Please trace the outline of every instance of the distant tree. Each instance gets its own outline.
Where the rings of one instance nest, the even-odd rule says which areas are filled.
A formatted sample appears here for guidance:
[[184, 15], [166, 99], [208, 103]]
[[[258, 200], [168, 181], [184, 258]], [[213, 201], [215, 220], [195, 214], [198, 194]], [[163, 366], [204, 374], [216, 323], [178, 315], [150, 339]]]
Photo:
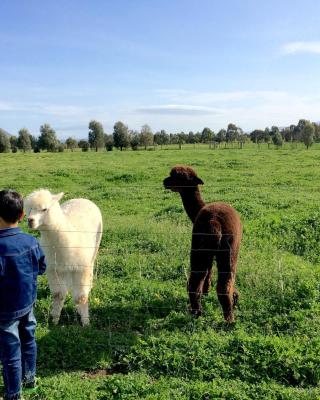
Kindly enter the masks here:
[[114, 142], [114, 144], [116, 148], [120, 148], [121, 151], [129, 146], [129, 140], [128, 127], [120, 121], [118, 121], [114, 126], [113, 136]]
[[30, 135], [29, 131], [25, 128], [23, 128], [19, 130], [18, 134], [17, 147], [25, 152], [27, 151], [31, 151], [32, 148]]
[[86, 140], [83, 139], [78, 142], [78, 147], [82, 149], [81, 150], [84, 152], [87, 152], [89, 150], [90, 146], [89, 142]]
[[314, 141], [315, 128], [313, 124], [308, 121], [305, 122], [307, 123], [305, 123], [301, 133], [303, 141], [308, 150], [313, 143]]
[[267, 126], [264, 131], [264, 142], [266, 143], [270, 143], [272, 139], [271, 137], [270, 130]]
[[172, 144], [177, 144], [178, 142], [178, 138], [176, 134], [172, 133], [170, 133], [169, 136], [169, 143]]
[[298, 122], [297, 126], [295, 127], [300, 131], [302, 131], [304, 129], [305, 125], [309, 123], [309, 121], [305, 119], [300, 119]]
[[315, 132], [314, 137], [315, 135], [315, 140], [316, 142], [320, 142], [320, 124], [318, 123], [313, 123], [313, 124], [315, 128]]
[[37, 137], [30, 134], [30, 136], [29, 134], [32, 149], [36, 149], [34, 148], [38, 147], [38, 139]]
[[114, 143], [113, 136], [110, 134], [105, 134], [104, 137], [105, 147], [107, 151], [112, 151], [113, 149]]
[[16, 136], [10, 136], [9, 140], [10, 140], [11, 151], [14, 153], [17, 153], [18, 149], [17, 142], [18, 144], [18, 140]]
[[11, 149], [13, 152], [17, 152], [18, 144], [18, 138], [15, 136], [10, 136], [9, 140], [10, 140]]
[[65, 149], [65, 145], [62, 143], [58, 143], [57, 147], [57, 151], [60, 152], [64, 152]]
[[137, 131], [130, 131], [130, 136], [129, 134], [130, 140], [130, 145], [133, 151], [134, 149], [134, 151], [138, 150], [140, 142], [140, 133]]
[[300, 119], [294, 129], [293, 136], [293, 140], [297, 142], [303, 141], [302, 134], [303, 131], [305, 126], [309, 121], [308, 121], [305, 119]]
[[168, 144], [170, 140], [169, 136], [166, 132], [165, 130], [161, 130], [161, 131], [156, 133], [154, 136], [154, 143], [158, 145], [162, 145], [161, 146], [162, 149], [162, 146]]
[[73, 152], [78, 146], [78, 142], [74, 138], [70, 137], [68, 138], [67, 138], [65, 142], [67, 149], [69, 149]]
[[195, 144], [196, 142], [195, 134], [191, 131], [189, 131], [187, 139], [186, 138], [187, 143], [191, 144]]
[[270, 131], [270, 135], [273, 136], [280, 132], [279, 128], [276, 126], [272, 126]]
[[290, 132], [291, 136], [290, 138], [290, 142], [293, 142], [295, 139], [294, 135], [295, 135], [296, 126], [293, 124], [292, 123], [289, 127]]
[[229, 123], [227, 128], [226, 135], [226, 141], [229, 142], [233, 142], [237, 140], [240, 133], [243, 133], [240, 127], [239, 129], [235, 124], [231, 123]]
[[248, 134], [247, 133], [243, 133], [239, 135], [238, 140], [241, 145], [242, 143], [241, 148], [242, 148], [244, 143], [248, 142], [249, 140], [250, 142], [250, 138]]
[[183, 145], [186, 141], [186, 134], [183, 132], [179, 133], [177, 135], [177, 141], [179, 145], [179, 146], [180, 151], [182, 147], [182, 143]]
[[282, 136], [286, 142], [292, 142], [292, 133], [290, 129], [290, 127], [286, 127], [282, 129], [281, 130], [280, 132]]
[[273, 144], [277, 146], [278, 147], [282, 146], [283, 142], [283, 138], [279, 131], [275, 132], [272, 136], [272, 140]]
[[214, 134], [212, 130], [210, 128], [206, 127], [202, 130], [201, 135], [201, 142], [204, 143], [209, 143], [213, 140], [213, 136]]
[[40, 127], [40, 135], [38, 141], [38, 145], [40, 149], [50, 151], [48, 152], [56, 151], [58, 143], [57, 137], [56, 136], [56, 132], [51, 128], [49, 124], [45, 124]]
[[5, 153], [10, 152], [11, 146], [9, 137], [6, 132], [2, 129], [0, 127], [0, 153]]
[[256, 129], [250, 133], [250, 138], [252, 142], [256, 143], [260, 143], [264, 141], [265, 141], [265, 131], [264, 131], [260, 129]]
[[226, 131], [225, 129], [221, 129], [217, 134], [215, 140], [217, 141], [215, 142], [221, 143], [226, 141]]
[[146, 149], [148, 148], [146, 147], [153, 144], [153, 134], [151, 129], [149, 125], [146, 124], [142, 126], [140, 133], [140, 144]]
[[[273, 144], [275, 144], [277, 147], [282, 146], [283, 142], [283, 138], [280, 132], [280, 129], [276, 126], [272, 126], [269, 132], [269, 134]], [[279, 137], [281, 137], [281, 143], [280, 145], [280, 140]], [[278, 142], [279, 144], [277, 144]]]
[[201, 132], [196, 132], [194, 136], [195, 140], [195, 143], [201, 143]]
[[160, 132], [158, 131], [154, 133], [153, 139], [154, 145], [160, 145]]
[[101, 123], [95, 120], [92, 120], [89, 122], [89, 126], [88, 141], [92, 149], [93, 147], [97, 153], [98, 149], [104, 147], [104, 132], [103, 127]]

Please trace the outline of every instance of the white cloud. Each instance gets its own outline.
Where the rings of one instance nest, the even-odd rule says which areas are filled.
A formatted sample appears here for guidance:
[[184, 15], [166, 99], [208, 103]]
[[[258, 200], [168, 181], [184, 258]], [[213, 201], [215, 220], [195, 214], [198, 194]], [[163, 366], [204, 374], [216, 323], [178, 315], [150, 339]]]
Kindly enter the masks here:
[[[33, 131], [37, 131], [39, 126], [46, 122], [56, 129], [59, 137], [61, 131], [63, 138], [75, 134], [76, 137], [86, 137], [88, 130], [88, 124], [90, 120], [95, 119], [102, 121], [111, 121], [110, 111], [109, 113], [105, 107], [100, 105], [94, 106], [90, 105], [89, 107], [76, 105], [72, 104], [60, 105], [53, 103], [52, 104], [39, 102], [8, 102], [0, 100], [0, 114], [3, 121], [9, 122], [11, 126], [15, 126], [15, 128], [7, 127], [7, 131], [17, 131], [21, 123]], [[17, 126], [12, 121], [19, 121]]]
[[160, 105], [153, 105], [141, 106], [134, 111], [139, 111], [130, 116], [131, 121], [127, 120], [127, 124], [148, 122], [154, 129], [189, 130], [198, 130], [208, 125], [215, 130], [226, 127], [229, 122], [234, 122], [247, 131], [272, 125], [285, 126], [295, 123], [302, 118], [319, 121], [320, 96], [304, 96], [282, 91], [263, 90], [255, 91], [205, 92], [194, 92], [183, 90], [157, 90]]
[[0, 112], [5, 111], [10, 111], [15, 110], [15, 106], [12, 104], [5, 101], [0, 101]]
[[265, 90], [266, 91], [246, 91], [248, 90], [240, 91], [216, 92], [195, 92], [183, 90], [172, 90], [166, 89], [164, 90], [158, 90], [155, 92], [161, 96], [159, 97], [169, 100], [177, 102], [183, 100], [189, 104], [211, 104], [217, 102], [220, 104], [223, 103], [234, 103], [242, 101], [257, 100], [264, 100], [281, 101], [287, 96], [286, 92]]
[[10, 103], [0, 100], [0, 111], [24, 112], [64, 118], [67, 117], [69, 118], [80, 117], [103, 111], [103, 107], [99, 106], [92, 106], [88, 107], [75, 105], [66, 105], [48, 104], [33, 102], [14, 102]]
[[183, 114], [189, 115], [194, 114], [198, 115], [209, 114], [215, 114], [223, 112], [221, 109], [212, 107], [204, 106], [191, 105], [173, 104], [166, 104], [164, 105], [154, 105], [142, 107], [137, 108], [135, 111], [139, 113], [154, 114], [166, 114], [185, 115]]
[[283, 46], [283, 50], [285, 54], [307, 53], [309, 53], [320, 54], [320, 41], [295, 41], [297, 42], [292, 42], [288, 43]]
[[42, 114], [52, 115], [60, 117], [71, 117], [80, 116], [88, 112], [88, 109], [84, 107], [75, 106], [71, 105], [59, 106], [61, 105], [46, 105], [44, 106], [39, 108], [39, 112], [44, 113]]

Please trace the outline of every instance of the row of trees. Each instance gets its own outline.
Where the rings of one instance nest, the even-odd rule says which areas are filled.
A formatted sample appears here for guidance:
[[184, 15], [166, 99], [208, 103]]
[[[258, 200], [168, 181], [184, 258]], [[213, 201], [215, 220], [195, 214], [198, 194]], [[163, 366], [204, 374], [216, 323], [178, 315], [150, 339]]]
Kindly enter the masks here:
[[10, 150], [13, 152], [17, 152], [19, 149], [25, 152], [33, 150], [35, 152], [40, 152], [40, 150], [54, 151], [58, 151], [64, 148], [64, 144], [60, 142], [57, 138], [56, 133], [48, 124], [45, 124], [40, 127], [40, 136], [38, 137], [31, 135], [29, 131], [25, 128], [20, 129], [17, 136], [8, 135], [5, 131], [0, 128], [0, 152], [9, 152]]
[[250, 133], [250, 138], [253, 142], [258, 143], [268, 143], [273, 142], [275, 145], [280, 146], [285, 142], [303, 142], [308, 149], [314, 142], [320, 142], [320, 124], [314, 123], [304, 119], [300, 119], [297, 125], [290, 125], [289, 127], [281, 128], [281, 129], [273, 125], [270, 130], [268, 127], [263, 130], [256, 129]]
[[[206, 126], [201, 132], [191, 132], [187, 133], [182, 132], [173, 134], [169, 134], [164, 130], [153, 133], [149, 125], [143, 125], [140, 131], [130, 130], [123, 122], [118, 121], [114, 126], [112, 135], [105, 135], [102, 124], [96, 121], [91, 121], [89, 125], [88, 145], [85, 148], [93, 148], [97, 151], [104, 146], [110, 151], [114, 147], [121, 149], [131, 147], [134, 151], [140, 146], [147, 147], [153, 145], [159, 145], [178, 144], [180, 148], [185, 143], [191, 144], [200, 143], [206, 143], [210, 145], [216, 143], [230, 143], [239, 142], [243, 143], [250, 140], [256, 143], [272, 143], [280, 147], [284, 141], [289, 142], [304, 142], [308, 149], [315, 141], [320, 142], [320, 124], [312, 123], [308, 120], [300, 119], [297, 125], [291, 125], [290, 127], [280, 128], [273, 126], [264, 130], [255, 130], [250, 133], [244, 133], [241, 128], [232, 123], [228, 124], [227, 130], [222, 129], [216, 133]], [[83, 148], [85, 141], [80, 141], [79, 146]]]
[[97, 151], [104, 147], [110, 151], [115, 147], [121, 150], [131, 147], [133, 150], [137, 150], [142, 145], [146, 150], [148, 146], [175, 144], [181, 146], [186, 143], [191, 144], [202, 143], [206, 143], [210, 146], [217, 143], [232, 143], [237, 142], [244, 143], [251, 140], [256, 143], [272, 143], [278, 146], [282, 146], [283, 142], [303, 142], [308, 149], [315, 142], [320, 142], [320, 124], [314, 123], [307, 120], [301, 119], [297, 125], [290, 125], [289, 127], [281, 128], [274, 126], [263, 130], [257, 129], [249, 133], [244, 133], [241, 128], [232, 123], [228, 125], [227, 129], [222, 129], [216, 133], [206, 126], [201, 132], [177, 133], [168, 133], [164, 130], [154, 133], [149, 125], [143, 125], [140, 131], [130, 130], [127, 125], [120, 121], [115, 123], [112, 134], [106, 134], [101, 123], [94, 120], [90, 121], [89, 128], [88, 138], [78, 141], [70, 136], [64, 143], [58, 140], [56, 133], [49, 124], [45, 124], [40, 127], [40, 134], [38, 137], [31, 135], [29, 131], [25, 128], [21, 129], [16, 136], [8, 135], [4, 130], [0, 129], [0, 152], [15, 152], [19, 149], [25, 152], [30, 151], [39, 152], [44, 149], [51, 152], [62, 151], [66, 148], [72, 151], [78, 147], [85, 151], [91, 149]]

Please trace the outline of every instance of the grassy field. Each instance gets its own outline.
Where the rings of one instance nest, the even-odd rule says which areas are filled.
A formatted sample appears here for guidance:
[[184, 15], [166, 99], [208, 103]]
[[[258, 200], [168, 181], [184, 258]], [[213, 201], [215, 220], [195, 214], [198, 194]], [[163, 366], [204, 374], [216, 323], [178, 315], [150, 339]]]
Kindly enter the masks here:
[[[84, 197], [91, 199], [101, 207], [105, 223], [103, 240], [96, 267], [94, 287], [90, 301], [92, 323], [90, 327], [81, 328], [70, 298], [64, 308], [60, 325], [56, 327], [51, 326], [48, 317], [51, 300], [45, 277], [41, 277], [36, 311], [39, 323], [37, 334], [39, 351], [38, 368], [40, 387], [38, 394], [27, 399], [77, 400], [112, 399], [189, 399], [196, 400], [223, 399], [227, 400], [278, 399], [311, 400], [320, 398], [320, 316], [319, 293], [320, 271], [320, 150], [315, 147], [307, 151], [302, 148], [275, 150], [248, 147], [243, 149], [196, 150], [189, 148], [178, 150], [97, 153], [81, 153], [1, 154], [0, 188], [9, 187], [26, 194], [40, 187], [46, 187], [55, 192], [65, 191], [65, 199]], [[193, 166], [205, 183], [201, 190], [206, 201], [220, 200], [229, 202], [240, 212], [244, 225], [244, 235], [237, 275], [237, 285], [241, 296], [236, 325], [225, 326], [214, 289], [203, 302], [204, 316], [195, 321], [188, 315], [186, 286], [192, 225], [184, 212], [179, 195], [162, 189], [162, 181], [176, 162]]]

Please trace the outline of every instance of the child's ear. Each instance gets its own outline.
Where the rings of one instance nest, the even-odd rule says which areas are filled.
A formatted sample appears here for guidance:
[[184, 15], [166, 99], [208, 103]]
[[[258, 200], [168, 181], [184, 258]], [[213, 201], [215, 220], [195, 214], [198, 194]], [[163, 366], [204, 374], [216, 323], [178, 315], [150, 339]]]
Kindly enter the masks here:
[[53, 201], [58, 202], [59, 202], [64, 195], [64, 192], [62, 192], [58, 194], [52, 196], [53, 200]]
[[18, 222], [20, 223], [25, 216], [25, 212], [22, 212], [19, 217]]

